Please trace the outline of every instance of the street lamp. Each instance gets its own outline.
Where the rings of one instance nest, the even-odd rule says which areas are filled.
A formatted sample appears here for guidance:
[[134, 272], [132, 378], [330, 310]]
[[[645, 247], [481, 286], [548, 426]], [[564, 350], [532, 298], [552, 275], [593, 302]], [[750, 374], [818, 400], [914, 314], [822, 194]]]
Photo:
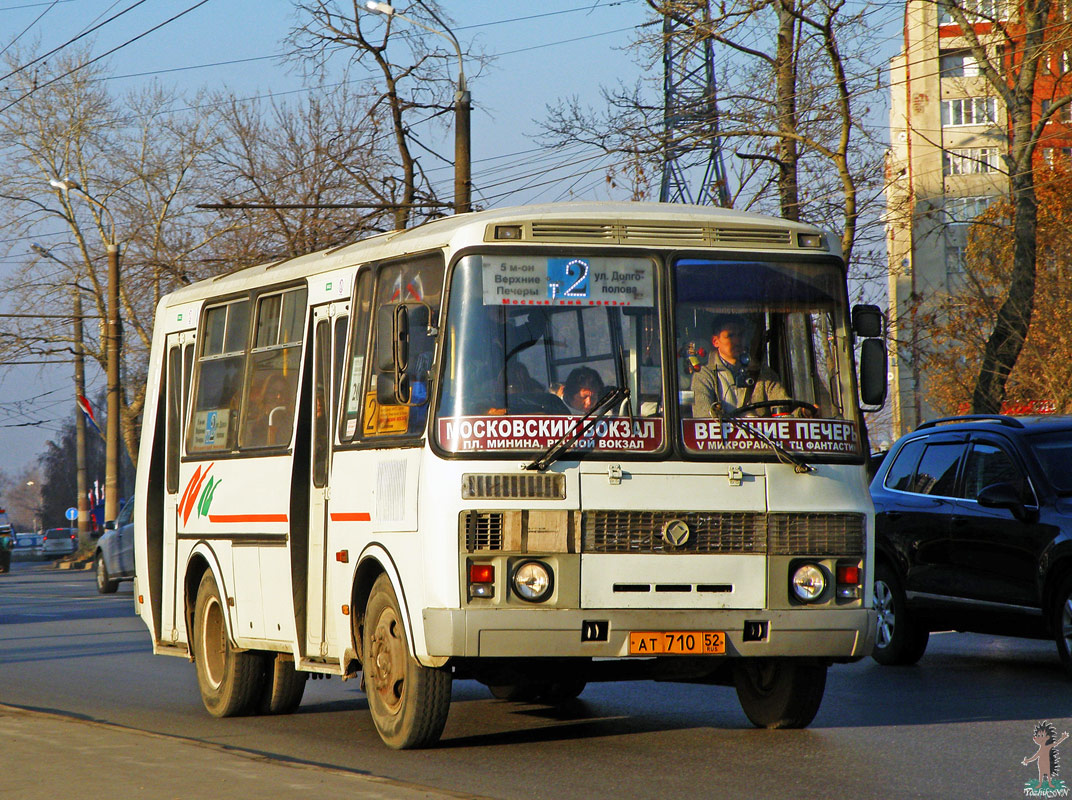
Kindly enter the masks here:
[[[90, 530], [88, 488], [86, 473], [86, 425], [84, 416], [80, 408], [76, 413], [76, 472], [77, 502], [79, 539], [84, 543], [89, 540]], [[74, 312], [73, 316], [76, 396], [76, 405], [85, 395], [85, 386], [82, 301], [79, 287], [76, 282], [73, 287]], [[40, 256], [58, 263], [70, 271], [70, 266], [39, 244], [33, 243], [30, 248]]]
[[121, 332], [119, 314], [119, 247], [117, 243], [114, 218], [104, 203], [94, 197], [73, 179], [54, 179], [49, 180], [50, 186], [63, 192], [66, 198], [72, 190], [78, 192], [107, 215], [111, 228], [109, 240], [106, 245], [108, 257], [108, 302], [106, 332], [107, 411], [106, 430], [105, 499], [104, 521], [115, 520], [118, 514], [119, 489], [118, 485], [119, 457], [120, 410], [119, 365], [121, 345]]
[[460, 45], [453, 33], [433, 11], [429, 10], [433, 17], [444, 29], [442, 31], [428, 26], [395, 10], [389, 3], [369, 1], [364, 4], [368, 10], [389, 17], [397, 17], [449, 41], [456, 51], [459, 66], [455, 102], [455, 176], [454, 184], [455, 213], [464, 213], [471, 210], [471, 166], [470, 119], [471, 97], [467, 87]]

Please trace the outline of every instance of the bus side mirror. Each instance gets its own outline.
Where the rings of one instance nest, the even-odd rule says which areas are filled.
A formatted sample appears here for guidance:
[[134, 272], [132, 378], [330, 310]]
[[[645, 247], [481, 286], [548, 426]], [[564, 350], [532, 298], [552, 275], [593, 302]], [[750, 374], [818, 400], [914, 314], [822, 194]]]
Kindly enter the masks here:
[[882, 340], [878, 338], [867, 338], [861, 343], [860, 358], [860, 388], [861, 400], [864, 405], [879, 407], [884, 404], [887, 392], [887, 359], [886, 350]]
[[851, 315], [852, 327], [857, 335], [864, 338], [881, 337], [883, 333], [883, 315], [878, 306], [867, 304], [859, 304], [853, 307]]

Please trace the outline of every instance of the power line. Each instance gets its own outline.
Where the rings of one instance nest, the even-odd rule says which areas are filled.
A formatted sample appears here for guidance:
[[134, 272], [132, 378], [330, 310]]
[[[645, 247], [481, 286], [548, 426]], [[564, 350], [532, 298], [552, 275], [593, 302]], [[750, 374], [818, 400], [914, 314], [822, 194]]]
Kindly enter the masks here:
[[[33, 94], [87, 66], [100, 60], [137, 41], [206, 4], [210, 0], [201, 0], [185, 10], [144, 32], [109, 50], [42, 84], [35, 86], [30, 90], [1, 108], [0, 114]], [[137, 6], [146, 0], [139, 0]]]

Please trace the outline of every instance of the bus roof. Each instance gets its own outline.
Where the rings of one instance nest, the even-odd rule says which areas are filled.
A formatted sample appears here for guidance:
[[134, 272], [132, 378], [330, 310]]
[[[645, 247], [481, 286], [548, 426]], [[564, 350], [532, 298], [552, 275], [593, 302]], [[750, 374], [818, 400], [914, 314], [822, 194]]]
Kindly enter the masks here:
[[[358, 241], [288, 259], [262, 264], [212, 278], [178, 289], [163, 300], [166, 305], [175, 305], [240, 290], [265, 283], [265, 274], [273, 284], [379, 259], [429, 251], [451, 245], [457, 248], [491, 241], [491, 225], [519, 224], [522, 228], [521, 239], [498, 239], [503, 246], [518, 243], [593, 245], [614, 243], [639, 247], [665, 247], [668, 241], [679, 247], [718, 247], [799, 252], [797, 234], [822, 234], [816, 226], [749, 212], [706, 206], [643, 202], [566, 202], [493, 209], [440, 218], [409, 229], [376, 234]], [[840, 242], [833, 236], [824, 233], [819, 247], [812, 246], [808, 252], [840, 255]]]

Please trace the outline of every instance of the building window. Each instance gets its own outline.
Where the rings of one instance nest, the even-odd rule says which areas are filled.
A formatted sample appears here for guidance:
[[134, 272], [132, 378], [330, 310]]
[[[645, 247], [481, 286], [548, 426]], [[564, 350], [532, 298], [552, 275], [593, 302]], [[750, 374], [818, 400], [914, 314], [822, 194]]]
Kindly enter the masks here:
[[[963, 245], [956, 244], [947, 246], [946, 251], [946, 264], [947, 280], [954, 281], [959, 278], [965, 273], [966, 258], [966, 249]], [[949, 288], [955, 288], [951, 284]]]
[[977, 97], [975, 98], [957, 98], [941, 101], [941, 118], [943, 127], [995, 124], [997, 120], [997, 103], [996, 98]]
[[[963, 9], [969, 20], [976, 21], [990, 21], [1007, 19], [1007, 8], [1004, 0], [963, 0], [958, 5]], [[939, 24], [952, 24], [956, 22], [945, 4], [939, 4], [938, 14], [939, 18]]]
[[[1066, 104], [1058, 109], [1050, 121], [1058, 121], [1066, 124], [1072, 122], [1072, 106]], [[1052, 104], [1051, 100], [1041, 100], [1041, 112], [1044, 116], [1048, 112]]]
[[971, 51], [963, 50], [952, 50], [940, 51], [939, 57], [940, 69], [940, 77], [945, 78], [977, 77], [980, 73], [979, 65]]
[[1059, 148], [1043, 148], [1043, 156], [1046, 162], [1051, 165], [1057, 160], [1069, 161], [1072, 157], [1072, 147], [1063, 147]]
[[944, 202], [944, 207], [948, 222], [955, 224], [969, 224], [981, 215], [996, 198], [995, 196], [971, 196], [967, 197], [947, 197]]
[[953, 175], [992, 173], [998, 172], [1000, 168], [1000, 150], [994, 146], [989, 148], [970, 148], [954, 149], [943, 151], [943, 175]]

